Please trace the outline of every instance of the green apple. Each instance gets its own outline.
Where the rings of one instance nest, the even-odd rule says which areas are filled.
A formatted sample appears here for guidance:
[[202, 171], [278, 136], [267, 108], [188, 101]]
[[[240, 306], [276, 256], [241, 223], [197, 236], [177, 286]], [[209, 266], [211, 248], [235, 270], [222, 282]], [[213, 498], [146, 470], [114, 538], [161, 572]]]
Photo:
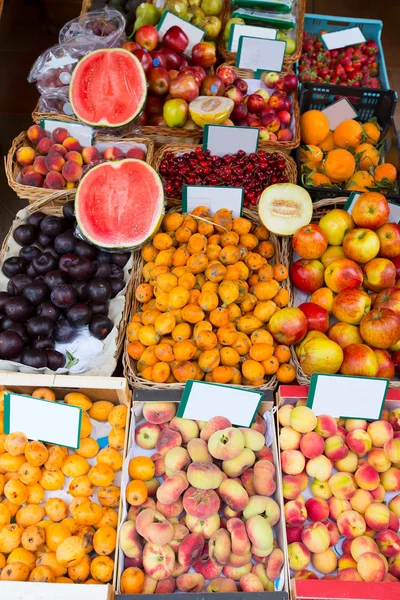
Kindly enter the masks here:
[[291, 37], [287, 36], [285, 36], [282, 32], [278, 32], [277, 39], [284, 41], [286, 41], [286, 44], [285, 55], [291, 55], [295, 52], [296, 48], [296, 43]]
[[205, 32], [205, 40], [216, 40], [220, 32], [221, 28], [221, 22], [219, 18], [215, 16], [210, 17], [205, 17], [202, 22], [202, 27]]
[[188, 118], [188, 103], [184, 100], [179, 98], [167, 100], [163, 107], [163, 117], [168, 127], [175, 128], [180, 128], [184, 126]]
[[206, 16], [218, 16], [221, 14], [223, 5], [222, 0], [202, 0], [200, 5]]

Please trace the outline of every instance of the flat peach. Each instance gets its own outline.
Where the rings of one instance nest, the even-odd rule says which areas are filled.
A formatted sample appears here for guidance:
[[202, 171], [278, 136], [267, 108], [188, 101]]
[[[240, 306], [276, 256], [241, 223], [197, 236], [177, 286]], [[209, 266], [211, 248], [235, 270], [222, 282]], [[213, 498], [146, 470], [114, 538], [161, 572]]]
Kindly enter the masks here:
[[200, 438], [208, 442], [209, 439], [214, 432], [228, 428], [232, 426], [231, 422], [225, 417], [220, 416], [216, 416], [211, 418], [205, 425], [204, 427], [200, 428]]
[[220, 469], [215, 464], [207, 462], [194, 462], [188, 465], [187, 476], [190, 485], [202, 490], [217, 489], [221, 483], [223, 475]]
[[185, 492], [183, 496], [183, 507], [187, 514], [199, 519], [206, 519], [219, 512], [220, 506], [220, 499], [216, 492], [212, 489], [206, 490], [200, 489], [190, 486]]
[[220, 528], [214, 533], [209, 542], [208, 549], [209, 556], [211, 560], [221, 566], [228, 564], [231, 552], [231, 539], [229, 533], [226, 529]]
[[179, 564], [183, 566], [190, 567], [194, 565], [196, 561], [200, 558], [203, 552], [204, 546], [204, 539], [201, 534], [197, 533], [190, 533], [181, 541], [178, 552], [178, 558]]

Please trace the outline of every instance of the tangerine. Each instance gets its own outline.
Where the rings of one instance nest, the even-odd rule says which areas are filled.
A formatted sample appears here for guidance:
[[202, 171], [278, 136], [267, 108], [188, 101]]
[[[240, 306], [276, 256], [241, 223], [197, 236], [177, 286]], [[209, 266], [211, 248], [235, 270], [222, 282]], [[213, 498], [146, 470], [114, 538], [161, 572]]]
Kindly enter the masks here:
[[335, 129], [333, 133], [333, 137], [335, 145], [339, 148], [347, 149], [352, 148], [354, 149], [361, 144], [365, 136], [363, 128], [361, 124], [353, 119], [349, 119], [341, 122]]
[[321, 111], [315, 110], [310, 110], [303, 113], [300, 118], [301, 138], [303, 143], [307, 145], [318, 145], [326, 138], [329, 132], [329, 122], [326, 116]]
[[392, 164], [388, 163], [383, 163], [375, 168], [374, 175], [374, 179], [376, 182], [385, 184], [388, 183], [393, 184], [397, 179], [397, 169]]
[[332, 182], [340, 183], [348, 180], [354, 173], [356, 166], [354, 156], [347, 150], [339, 148], [328, 152], [327, 156], [324, 162], [324, 167], [326, 174]]

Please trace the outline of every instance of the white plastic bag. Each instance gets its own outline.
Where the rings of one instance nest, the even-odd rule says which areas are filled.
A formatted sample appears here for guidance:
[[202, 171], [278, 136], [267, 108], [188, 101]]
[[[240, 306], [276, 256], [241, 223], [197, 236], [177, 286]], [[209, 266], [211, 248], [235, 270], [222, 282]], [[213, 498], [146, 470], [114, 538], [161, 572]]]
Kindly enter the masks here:
[[83, 35], [88, 36], [96, 41], [101, 40], [103, 48], [119, 47], [125, 42], [125, 33], [126, 21], [123, 15], [119, 11], [105, 8], [102, 10], [89, 12], [74, 19], [65, 24], [60, 31], [59, 38], [59, 42], [63, 43], [73, 38]]

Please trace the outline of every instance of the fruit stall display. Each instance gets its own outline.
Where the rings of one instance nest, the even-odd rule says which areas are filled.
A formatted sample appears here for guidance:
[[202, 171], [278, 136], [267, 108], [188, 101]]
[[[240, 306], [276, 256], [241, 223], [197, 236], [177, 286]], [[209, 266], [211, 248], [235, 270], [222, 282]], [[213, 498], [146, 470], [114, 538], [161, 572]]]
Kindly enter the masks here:
[[353, 206], [351, 214], [343, 209], [346, 199], [336, 199], [335, 206], [328, 200], [313, 203], [313, 222], [298, 229], [292, 237], [293, 261], [290, 268], [290, 276], [294, 297], [291, 323], [287, 322], [287, 333], [292, 335], [292, 359], [297, 369], [297, 379], [299, 383], [308, 384], [313, 373], [340, 373], [344, 375], [389, 378], [391, 387], [399, 387], [399, 382], [395, 376], [398, 372], [400, 328], [398, 269], [400, 250], [400, 226], [390, 220], [390, 207], [382, 194], [374, 192], [361, 193]]
[[[1, 424], [3, 432], [4, 392], [9, 391], [53, 402], [59, 401], [82, 408], [82, 416], [79, 448], [74, 450], [61, 446], [28, 439], [23, 432], [1, 433], [0, 476], [2, 499], [0, 506], [0, 584], [4, 597], [11, 597], [18, 589], [19, 597], [25, 597], [31, 584], [96, 584], [104, 586], [98, 589], [98, 598], [107, 599], [108, 586], [113, 580], [119, 518], [121, 477], [130, 404], [130, 393], [124, 380], [119, 378], [74, 378], [62, 376], [43, 376], [41, 381], [45, 387], [35, 389], [30, 375], [8, 373], [0, 376], [2, 382], [7, 381], [0, 392]], [[47, 585], [40, 593], [41, 598], [70, 593]], [[32, 589], [29, 595], [36, 595]]]
[[[231, 211], [222, 208], [211, 218], [207, 208], [199, 206], [190, 214], [184, 216], [179, 211], [165, 214], [160, 231], [135, 256], [134, 279], [135, 297], [129, 322], [126, 329], [126, 349], [124, 357], [125, 375], [133, 388], [183, 389], [185, 382], [193, 379], [265, 389], [274, 389], [277, 381], [289, 383], [295, 379], [295, 369], [289, 364], [290, 350], [275, 337], [273, 323], [279, 320], [280, 309], [289, 303], [289, 293], [286, 287], [287, 267], [276, 238], [254, 218], [254, 214], [245, 210], [244, 217], [233, 219]], [[271, 333], [264, 328], [267, 322]]]
[[272, 17], [288, 16], [293, 17], [294, 25], [287, 23], [280, 28], [276, 25], [254, 21], [253, 17], [247, 18], [245, 14], [240, 14], [236, 16], [232, 14], [242, 6], [251, 8], [251, 3], [241, 2], [241, 0], [227, 0], [223, 16], [222, 29], [222, 34], [219, 39], [218, 50], [223, 59], [229, 61], [236, 61], [236, 53], [228, 51], [228, 43], [231, 26], [235, 24], [263, 26], [275, 28], [278, 28], [278, 32], [277, 39], [286, 41], [286, 52], [283, 64], [287, 67], [292, 65], [299, 60], [302, 51], [303, 33], [306, 3], [305, 0], [290, 0], [284, 3], [289, 7], [289, 13], [281, 11], [275, 7], [281, 2], [275, 2], [275, 6], [272, 7], [272, 1], [266, 10], [262, 4], [255, 2], [254, 6], [261, 8], [263, 10], [247, 11], [261, 14], [266, 12]]
[[245, 593], [287, 589], [286, 552], [278, 452], [270, 404], [263, 402], [251, 428], [235, 428], [226, 417], [216, 416], [205, 422], [176, 417], [177, 404], [170, 402], [136, 403], [132, 417], [128, 450], [123, 469], [121, 488], [122, 510], [117, 563], [117, 592], [124, 594], [167, 594], [177, 592], [222, 592], [231, 593], [240, 590]]
[[9, 185], [17, 194], [21, 198], [28, 199], [31, 203], [39, 199], [47, 198], [58, 202], [74, 195], [81, 179], [88, 170], [100, 162], [110, 160], [121, 160], [125, 158], [137, 158], [151, 164], [153, 157], [153, 141], [147, 138], [125, 138], [120, 141], [107, 141], [97, 135], [92, 146], [83, 147], [78, 140], [68, 133], [68, 129], [61, 127], [56, 128], [51, 134], [38, 125], [32, 125], [27, 132], [23, 132], [15, 138], [9, 151], [6, 162], [6, 173]]
[[316, 415], [306, 404], [308, 387], [280, 387], [278, 402], [279, 441], [289, 565], [295, 597], [308, 598], [334, 597], [339, 598], [397, 598], [397, 585], [400, 574], [400, 540], [399, 529], [400, 507], [400, 471], [399, 467], [400, 437], [400, 405], [398, 391], [394, 400], [386, 400], [380, 420], [370, 421], [359, 419], [335, 419], [326, 414]]

